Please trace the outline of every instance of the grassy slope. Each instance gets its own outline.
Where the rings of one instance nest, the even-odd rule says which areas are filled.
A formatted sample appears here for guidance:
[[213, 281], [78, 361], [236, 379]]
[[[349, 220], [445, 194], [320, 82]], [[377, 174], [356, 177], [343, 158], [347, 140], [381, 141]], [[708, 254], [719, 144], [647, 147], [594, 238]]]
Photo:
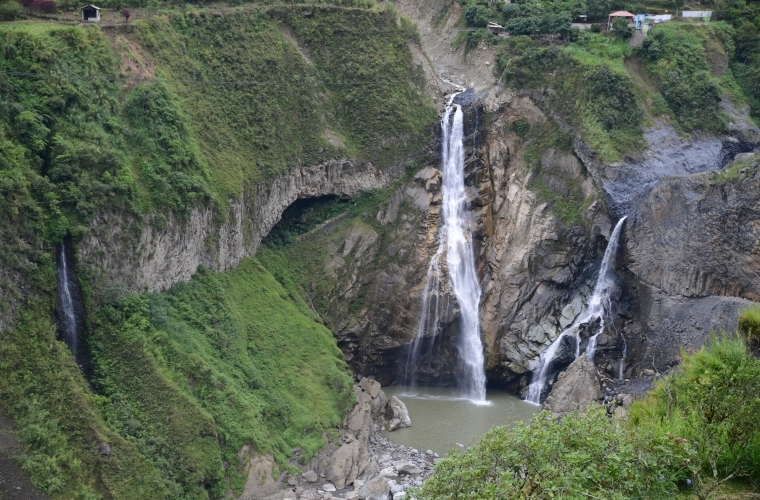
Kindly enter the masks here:
[[[258, 453], [271, 453], [284, 465], [294, 447], [302, 447], [306, 459], [323, 444], [322, 433], [341, 424], [342, 413], [351, 402], [351, 380], [331, 333], [293, 305], [286, 291], [256, 261], [247, 260], [236, 270], [221, 274], [203, 270], [188, 283], [176, 285], [168, 294], [130, 295], [102, 309], [97, 315], [98, 327], [93, 329], [92, 345], [97, 362], [95, 383], [110, 400], [105, 413], [120, 433], [130, 437], [164, 474], [179, 497], [203, 497], [199, 486], [206, 484], [217, 497], [224, 493], [222, 460], [235, 465], [239, 460], [236, 454], [244, 444], [252, 444]], [[229, 471], [234, 487], [242, 487], [243, 479], [232, 466]]]
[[[301, 297], [289, 294], [251, 260], [232, 273], [205, 273], [165, 295], [115, 297], [88, 318], [99, 395], [93, 395], [64, 345], [54, 339], [55, 282], [51, 249], [65, 234], [80, 235], [94, 215], [106, 209], [142, 214], [157, 210], [182, 214], [197, 204], [223, 205], [247, 183], [264, 179], [299, 164], [352, 155], [386, 167], [416, 148], [436, 114], [422, 93], [422, 74], [412, 66], [405, 32], [390, 13], [314, 6], [308, 18], [300, 7], [215, 16], [206, 10], [155, 17], [124, 36], [160, 78], [206, 80], [208, 86], [169, 81], [120, 86], [99, 77], [119, 74], [125, 50], [112, 46], [99, 31], [40, 23], [0, 24], [1, 71], [89, 75], [85, 78], [34, 78], [0, 75], [0, 251], [2, 296], [22, 309], [21, 323], [0, 333], [0, 400], [23, 430], [24, 466], [35, 482], [57, 498], [200, 498], [221, 496], [228, 477], [233, 491], [242, 487], [243, 473], [234, 467], [224, 471], [223, 460], [237, 465], [236, 452], [246, 443], [284, 463], [294, 446], [304, 448], [306, 458], [322, 445], [322, 431], [336, 426], [349, 399], [349, 379], [329, 331], [313, 322]], [[211, 83], [218, 80], [308, 82], [298, 86], [230, 86]], [[104, 299], [84, 281], [88, 304]], [[113, 451], [107, 459], [96, 451], [99, 442], [108, 442]], [[346, 146], [329, 144], [328, 133]], [[356, 86], [356, 81], [377, 82], [371, 86]], [[309, 59], [299, 53], [294, 36]]]

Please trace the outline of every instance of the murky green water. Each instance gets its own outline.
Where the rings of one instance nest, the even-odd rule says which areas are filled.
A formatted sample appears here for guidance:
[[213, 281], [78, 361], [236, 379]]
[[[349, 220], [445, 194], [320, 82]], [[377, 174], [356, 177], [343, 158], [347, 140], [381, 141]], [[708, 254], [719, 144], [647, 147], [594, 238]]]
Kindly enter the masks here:
[[465, 399], [458, 398], [451, 390], [443, 388], [411, 388], [400, 386], [383, 387], [383, 391], [389, 397], [394, 395], [403, 401], [407, 407], [412, 423], [412, 427], [385, 433], [387, 437], [393, 442], [418, 449], [423, 452], [429, 449], [443, 456], [458, 443], [467, 447], [493, 426], [498, 425], [512, 425], [518, 421], [529, 420], [539, 407], [523, 401], [516, 397], [498, 390], [489, 390], [486, 395], [490, 405], [477, 405]]

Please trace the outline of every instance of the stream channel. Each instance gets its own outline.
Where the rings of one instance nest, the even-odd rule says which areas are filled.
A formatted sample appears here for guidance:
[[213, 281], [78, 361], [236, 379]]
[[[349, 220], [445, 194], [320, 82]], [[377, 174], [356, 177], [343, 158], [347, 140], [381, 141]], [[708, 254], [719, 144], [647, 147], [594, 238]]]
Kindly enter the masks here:
[[505, 392], [488, 389], [486, 395], [489, 405], [477, 404], [457, 396], [454, 389], [431, 387], [427, 388], [398, 386], [387, 386], [382, 389], [388, 397], [395, 396], [404, 402], [408, 410], [413, 426], [384, 433], [392, 442], [417, 449], [423, 453], [427, 450], [431, 450], [443, 456], [452, 448], [459, 448], [457, 444], [468, 447], [493, 426], [502, 425], [513, 426], [516, 422], [529, 420], [540, 407], [524, 401]]

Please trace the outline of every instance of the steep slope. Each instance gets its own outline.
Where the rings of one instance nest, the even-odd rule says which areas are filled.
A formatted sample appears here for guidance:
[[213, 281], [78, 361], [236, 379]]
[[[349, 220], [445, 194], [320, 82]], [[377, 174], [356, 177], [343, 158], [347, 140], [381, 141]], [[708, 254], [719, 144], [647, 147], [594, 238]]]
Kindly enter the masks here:
[[[333, 434], [352, 400], [351, 380], [333, 339], [298, 294], [287, 292], [249, 256], [289, 204], [299, 198], [333, 194], [345, 197], [390, 184], [428, 135], [434, 112], [423, 92], [425, 80], [394, 12], [318, 5], [311, 7], [247, 7], [239, 10], [189, 9], [114, 28], [74, 27], [42, 22], [5, 23], [0, 28], [3, 51], [0, 61], [0, 177], [3, 231], [0, 237], [2, 316], [0, 323], [0, 402], [17, 424], [24, 451], [20, 462], [33, 481], [55, 498], [206, 498], [241, 493], [255, 458], [270, 455], [282, 471], [296, 448], [305, 461]], [[70, 278], [82, 290], [84, 366], [78, 368], [54, 320], [62, 313], [56, 297], [56, 250], [63, 248], [71, 255]]]

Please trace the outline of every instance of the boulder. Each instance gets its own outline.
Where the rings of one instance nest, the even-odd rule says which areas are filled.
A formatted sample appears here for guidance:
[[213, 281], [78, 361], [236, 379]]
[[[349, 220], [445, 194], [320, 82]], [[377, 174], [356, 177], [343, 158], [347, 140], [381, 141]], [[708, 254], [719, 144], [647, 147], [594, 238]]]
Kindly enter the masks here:
[[360, 491], [360, 497], [362, 497], [366, 500], [388, 500], [388, 495], [390, 487], [387, 479], [383, 477], [376, 477], [365, 484]]
[[360, 496], [358, 491], [350, 491], [344, 494], [344, 496], [345, 500], [359, 500]]
[[600, 383], [594, 364], [587, 360], [585, 356], [581, 356], [570, 364], [566, 371], [560, 374], [544, 404], [544, 408], [559, 416], [565, 415], [576, 410], [584, 410], [589, 404], [602, 398]]
[[388, 401], [385, 412], [386, 420], [386, 428], [389, 432], [399, 428], [411, 427], [411, 421], [405, 404], [395, 396], [392, 396]]
[[419, 475], [422, 471], [420, 467], [410, 461], [404, 461], [398, 462], [395, 466], [396, 470], [398, 474], [415, 475]]
[[303, 492], [299, 497], [300, 500], [319, 500], [319, 496], [316, 490], [312, 489]]
[[242, 495], [238, 498], [242, 500], [256, 499], [263, 498], [276, 493], [280, 490], [282, 485], [276, 475], [272, 477], [277, 471], [277, 467], [272, 456], [268, 454], [263, 456], [255, 455], [250, 457], [246, 467], [248, 472]]
[[380, 383], [375, 380], [369, 379], [365, 377], [359, 383], [359, 387], [368, 393], [369, 393], [372, 398], [376, 397], [380, 391], [381, 387]]
[[302, 477], [306, 482], [310, 483], [314, 483], [317, 481], [318, 477], [317, 473], [311, 470], [310, 471], [303, 472]]
[[384, 392], [380, 390], [375, 397], [371, 399], [370, 404], [371, 410], [371, 414], [373, 419], [378, 420], [382, 417], [388, 400]]

